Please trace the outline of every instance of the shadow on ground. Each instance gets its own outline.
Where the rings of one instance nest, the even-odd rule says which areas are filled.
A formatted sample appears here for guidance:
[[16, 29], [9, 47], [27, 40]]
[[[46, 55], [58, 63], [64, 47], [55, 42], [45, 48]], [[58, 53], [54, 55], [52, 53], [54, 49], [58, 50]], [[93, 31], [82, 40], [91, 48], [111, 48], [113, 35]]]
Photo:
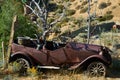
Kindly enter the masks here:
[[120, 78], [120, 59], [118, 58], [113, 58], [113, 62], [111, 68], [109, 70], [107, 77], [114, 78]]

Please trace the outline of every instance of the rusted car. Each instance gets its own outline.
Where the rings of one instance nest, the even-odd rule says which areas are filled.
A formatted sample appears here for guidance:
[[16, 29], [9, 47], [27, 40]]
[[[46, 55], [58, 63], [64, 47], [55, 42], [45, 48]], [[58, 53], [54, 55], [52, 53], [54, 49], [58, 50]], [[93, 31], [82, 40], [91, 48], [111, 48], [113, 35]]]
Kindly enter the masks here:
[[[73, 70], [79, 68], [83, 68], [90, 74], [88, 75], [95, 76], [105, 76], [106, 74], [106, 67], [110, 67], [109, 66], [111, 63], [112, 62], [110, 54], [111, 51], [106, 47], [97, 45], [87, 44], [73, 42], [63, 43], [59, 43], [51, 41], [46, 41], [43, 45], [39, 40], [39, 44], [37, 43], [38, 44], [33, 43], [38, 41], [36, 40], [27, 39], [27, 43], [26, 41], [25, 44], [18, 44], [17, 42], [12, 44], [11, 56], [10, 57], [10, 62], [15, 62], [15, 61], [21, 64], [25, 69], [29, 68], [33, 66], [36, 66], [40, 68], [57, 69], [64, 68], [68, 70]], [[39, 45], [39, 49], [38, 47]]]

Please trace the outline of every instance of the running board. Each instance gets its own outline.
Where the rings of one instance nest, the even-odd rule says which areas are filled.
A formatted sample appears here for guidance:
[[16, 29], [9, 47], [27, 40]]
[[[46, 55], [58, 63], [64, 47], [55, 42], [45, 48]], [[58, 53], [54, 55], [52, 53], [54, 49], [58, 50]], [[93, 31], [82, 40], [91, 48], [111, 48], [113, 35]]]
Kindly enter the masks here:
[[60, 67], [50, 66], [38, 66], [38, 68], [50, 69], [60, 69]]

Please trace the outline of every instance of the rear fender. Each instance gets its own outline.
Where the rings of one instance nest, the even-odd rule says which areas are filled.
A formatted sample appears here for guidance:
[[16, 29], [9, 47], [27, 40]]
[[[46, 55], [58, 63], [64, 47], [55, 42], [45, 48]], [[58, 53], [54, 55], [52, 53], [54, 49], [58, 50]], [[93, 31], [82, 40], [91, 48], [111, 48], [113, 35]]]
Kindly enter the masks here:
[[81, 62], [70, 67], [69, 70], [72, 70], [77, 68], [81, 66], [86, 66], [87, 67], [90, 63], [95, 61], [99, 61], [105, 64], [106, 65], [108, 65], [108, 63], [106, 59], [102, 56], [98, 55], [94, 55], [92, 56], [91, 56], [87, 58]]

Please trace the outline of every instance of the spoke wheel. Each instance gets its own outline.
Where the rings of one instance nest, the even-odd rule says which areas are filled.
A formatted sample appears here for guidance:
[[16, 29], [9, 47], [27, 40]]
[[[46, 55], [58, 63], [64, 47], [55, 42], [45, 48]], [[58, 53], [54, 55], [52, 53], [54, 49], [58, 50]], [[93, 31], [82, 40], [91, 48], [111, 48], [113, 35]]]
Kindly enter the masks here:
[[106, 74], [106, 68], [104, 64], [100, 62], [92, 62], [87, 68], [88, 75], [91, 76], [98, 77], [107, 75]]
[[29, 61], [23, 58], [18, 58], [18, 60], [17, 58], [15, 62], [17, 63], [18, 67], [17, 66], [18, 69], [17, 70], [22, 73], [27, 72], [27, 69], [31, 68], [30, 67]]

